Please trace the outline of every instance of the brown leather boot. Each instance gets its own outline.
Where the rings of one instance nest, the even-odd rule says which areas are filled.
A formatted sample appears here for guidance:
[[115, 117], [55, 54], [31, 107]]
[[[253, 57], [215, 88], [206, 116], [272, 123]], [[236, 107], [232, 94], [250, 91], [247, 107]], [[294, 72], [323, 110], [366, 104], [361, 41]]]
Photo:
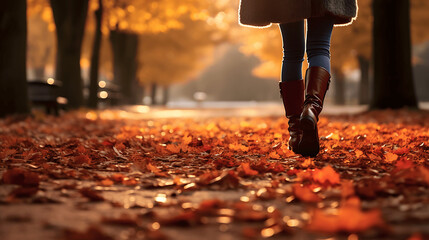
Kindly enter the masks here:
[[325, 95], [329, 87], [330, 79], [330, 75], [328, 71], [321, 67], [312, 67], [307, 69], [306, 76], [306, 82], [305, 99], [302, 113], [300, 119], [300, 123], [303, 133], [301, 140], [299, 144], [300, 153], [304, 156], [309, 156], [313, 157], [317, 155], [320, 149], [319, 145], [319, 141], [317, 123], [319, 118], [318, 117], [322, 110], [324, 101]]
[[301, 78], [301, 80], [281, 82], [279, 83], [280, 91], [284, 106], [287, 118], [289, 119], [288, 123], [289, 127], [288, 128], [290, 136], [289, 141], [289, 149], [296, 153], [300, 153], [298, 148], [302, 133], [300, 126], [300, 116], [303, 108], [304, 98], [304, 82]]

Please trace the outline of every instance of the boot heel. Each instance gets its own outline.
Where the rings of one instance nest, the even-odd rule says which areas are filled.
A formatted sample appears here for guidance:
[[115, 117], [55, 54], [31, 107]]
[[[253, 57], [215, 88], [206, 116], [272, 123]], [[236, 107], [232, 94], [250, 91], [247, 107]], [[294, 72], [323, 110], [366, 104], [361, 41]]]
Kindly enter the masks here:
[[303, 116], [300, 120], [301, 127], [303, 130], [304, 131], [314, 131], [316, 128], [316, 124], [311, 117], [307, 116]]
[[303, 130], [303, 134], [300, 142], [299, 145], [300, 152], [303, 156], [307, 156], [314, 157], [318, 154], [320, 150], [318, 134], [317, 123], [310, 117], [303, 116], [300, 121], [301, 126]]

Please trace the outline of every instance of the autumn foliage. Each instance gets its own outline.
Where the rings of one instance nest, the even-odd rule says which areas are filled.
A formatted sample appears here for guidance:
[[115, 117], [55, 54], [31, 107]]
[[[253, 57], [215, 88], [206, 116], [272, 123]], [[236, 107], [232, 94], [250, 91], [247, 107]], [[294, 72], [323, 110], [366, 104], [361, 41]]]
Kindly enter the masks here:
[[[383, 235], [397, 236], [401, 239], [411, 236], [424, 236], [427, 232], [395, 231], [398, 223], [415, 221], [419, 207], [427, 206], [429, 189], [429, 136], [428, 113], [401, 110], [366, 113], [356, 116], [324, 117], [320, 118], [321, 153], [315, 158], [305, 158], [290, 151], [286, 145], [288, 137], [286, 118], [232, 118], [136, 120], [121, 118], [120, 112], [72, 112], [59, 117], [37, 117], [23, 120], [8, 118], [0, 121], [1, 190], [0, 201], [12, 207], [25, 203], [66, 203], [58, 197], [67, 193], [72, 202], [95, 204], [109, 203], [111, 209], [124, 209], [123, 215], [112, 216], [105, 211], [101, 214], [102, 220], [85, 231], [74, 230], [72, 221], [69, 228], [63, 230], [67, 239], [75, 239], [79, 236], [97, 236], [109, 239], [118, 237], [104, 232], [103, 226], [110, 225], [139, 229], [149, 238], [164, 239], [169, 236], [162, 230], [170, 227], [231, 226], [238, 229], [241, 236], [251, 238], [291, 235], [301, 231], [328, 234], [344, 233], [375, 237]], [[118, 200], [110, 195], [112, 190], [122, 192], [122, 198], [128, 199], [128, 192], [152, 192], [150, 199], [143, 201]], [[200, 192], [213, 192], [217, 197], [189, 199]], [[408, 210], [409, 215], [400, 217], [394, 213]], [[423, 223], [428, 223], [428, 218], [422, 218]]]

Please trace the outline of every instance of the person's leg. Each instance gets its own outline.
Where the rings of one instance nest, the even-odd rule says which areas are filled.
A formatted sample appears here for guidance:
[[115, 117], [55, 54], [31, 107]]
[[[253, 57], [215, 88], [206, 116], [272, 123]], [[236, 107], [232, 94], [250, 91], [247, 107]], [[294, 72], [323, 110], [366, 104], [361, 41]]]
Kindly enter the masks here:
[[304, 20], [295, 22], [282, 24], [279, 25], [282, 36], [283, 46], [283, 56], [281, 82], [298, 80], [302, 79], [302, 64], [304, 60], [305, 48], [304, 22]]
[[307, 23], [308, 27], [307, 34], [307, 56], [310, 67], [316, 66], [325, 68], [330, 74], [330, 43], [334, 22], [333, 18], [329, 16], [324, 16], [326, 17], [309, 18]]
[[321, 17], [319, 18], [312, 18], [308, 19], [307, 44], [307, 55], [309, 63], [309, 67], [306, 73], [306, 79], [305, 100], [300, 120], [300, 125], [303, 131], [300, 143], [299, 144], [300, 153], [305, 156], [309, 156], [313, 157], [317, 155], [320, 150], [317, 123], [319, 118], [318, 117], [322, 110], [324, 100], [330, 81], [330, 40], [333, 27], [333, 19], [329, 17]]
[[279, 84], [281, 94], [287, 118], [289, 119], [288, 124], [288, 128], [290, 136], [289, 141], [289, 148], [295, 152], [299, 154], [299, 150], [298, 146], [301, 139], [302, 131], [299, 124], [304, 100], [304, 85], [302, 77], [302, 63], [304, 59], [305, 48], [304, 25], [304, 21], [294, 22], [295, 23], [280, 24], [280, 29], [282, 34], [284, 55], [283, 57], [281, 82]]

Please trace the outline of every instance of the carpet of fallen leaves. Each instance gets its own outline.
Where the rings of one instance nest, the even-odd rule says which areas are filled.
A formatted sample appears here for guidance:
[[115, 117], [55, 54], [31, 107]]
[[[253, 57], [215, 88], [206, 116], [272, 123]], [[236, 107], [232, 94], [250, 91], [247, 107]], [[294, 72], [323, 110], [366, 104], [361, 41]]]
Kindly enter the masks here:
[[351, 116], [325, 116], [319, 120], [319, 134], [321, 138], [321, 153], [315, 158], [306, 158], [295, 154], [287, 148], [287, 120], [283, 118], [239, 118], [171, 119], [137, 120], [123, 119], [104, 119], [92, 111], [67, 113], [59, 117], [41, 116], [24, 119], [8, 118], [0, 120], [0, 239], [202, 239], [258, 239], [262, 238], [321, 239], [428, 239], [429, 233], [429, 113], [424, 111], [394, 110], [369, 112]]

